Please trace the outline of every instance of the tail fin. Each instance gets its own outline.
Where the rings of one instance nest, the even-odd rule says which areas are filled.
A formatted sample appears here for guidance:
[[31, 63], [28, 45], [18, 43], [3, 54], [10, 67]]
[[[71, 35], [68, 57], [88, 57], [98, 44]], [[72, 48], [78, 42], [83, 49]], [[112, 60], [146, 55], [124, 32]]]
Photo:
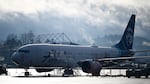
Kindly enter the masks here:
[[114, 46], [114, 47], [118, 48], [122, 50], [127, 50], [132, 49], [134, 37], [134, 32], [135, 20], [135, 16], [137, 15], [132, 14], [132, 15], [129, 21], [124, 33], [119, 43]]

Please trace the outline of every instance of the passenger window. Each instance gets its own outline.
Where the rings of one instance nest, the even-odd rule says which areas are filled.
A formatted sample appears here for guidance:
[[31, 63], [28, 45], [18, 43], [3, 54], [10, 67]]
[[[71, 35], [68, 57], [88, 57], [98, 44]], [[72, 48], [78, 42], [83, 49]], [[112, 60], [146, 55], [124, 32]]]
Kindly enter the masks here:
[[27, 53], [29, 53], [29, 50], [24, 50], [20, 49], [19, 51], [18, 49], [18, 52]]
[[51, 57], [55, 57], [56, 53], [55, 50], [51, 50], [49, 53]]
[[60, 56], [63, 56], [65, 53], [65, 51], [60, 51]]

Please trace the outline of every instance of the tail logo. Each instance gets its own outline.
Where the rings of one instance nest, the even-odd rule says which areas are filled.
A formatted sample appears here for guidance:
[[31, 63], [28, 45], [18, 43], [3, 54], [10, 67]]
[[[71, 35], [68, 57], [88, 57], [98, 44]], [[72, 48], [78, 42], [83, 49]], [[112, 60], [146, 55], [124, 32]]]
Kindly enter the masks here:
[[126, 37], [127, 42], [126, 40], [127, 44], [126, 42], [127, 46], [131, 46], [133, 42], [133, 38], [132, 34], [133, 30], [130, 28], [128, 28], [127, 31], [128, 32], [126, 36]]
[[135, 20], [135, 16], [133, 13], [127, 25], [123, 35], [119, 43], [116, 44], [115, 47], [120, 49], [123, 50], [127, 50], [132, 49], [134, 37], [134, 30]]

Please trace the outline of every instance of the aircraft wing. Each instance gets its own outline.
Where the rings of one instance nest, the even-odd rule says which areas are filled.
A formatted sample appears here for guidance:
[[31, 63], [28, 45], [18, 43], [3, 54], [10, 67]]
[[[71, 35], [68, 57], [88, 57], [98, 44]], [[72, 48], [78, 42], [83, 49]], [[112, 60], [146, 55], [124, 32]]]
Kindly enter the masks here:
[[150, 50], [130, 50], [135, 53], [146, 52], [150, 52]]
[[150, 56], [135, 56], [131, 57], [122, 57], [112, 58], [108, 58], [96, 59], [93, 60], [97, 61], [112, 61], [119, 60], [123, 60], [136, 59], [149, 58], [150, 58]]

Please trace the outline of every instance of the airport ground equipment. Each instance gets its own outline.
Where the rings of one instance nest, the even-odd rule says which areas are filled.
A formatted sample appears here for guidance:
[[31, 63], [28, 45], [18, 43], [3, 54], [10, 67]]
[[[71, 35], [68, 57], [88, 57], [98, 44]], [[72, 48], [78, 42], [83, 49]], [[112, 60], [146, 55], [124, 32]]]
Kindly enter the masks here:
[[0, 75], [3, 74], [7, 75], [7, 71], [5, 66], [1, 65], [0, 66]]
[[145, 66], [147, 67], [143, 67], [137, 68], [127, 69], [126, 73], [126, 77], [131, 78], [129, 77], [133, 77], [140, 78], [141, 76], [145, 76], [145, 78], [149, 78], [148, 77], [150, 74], [150, 66]]

